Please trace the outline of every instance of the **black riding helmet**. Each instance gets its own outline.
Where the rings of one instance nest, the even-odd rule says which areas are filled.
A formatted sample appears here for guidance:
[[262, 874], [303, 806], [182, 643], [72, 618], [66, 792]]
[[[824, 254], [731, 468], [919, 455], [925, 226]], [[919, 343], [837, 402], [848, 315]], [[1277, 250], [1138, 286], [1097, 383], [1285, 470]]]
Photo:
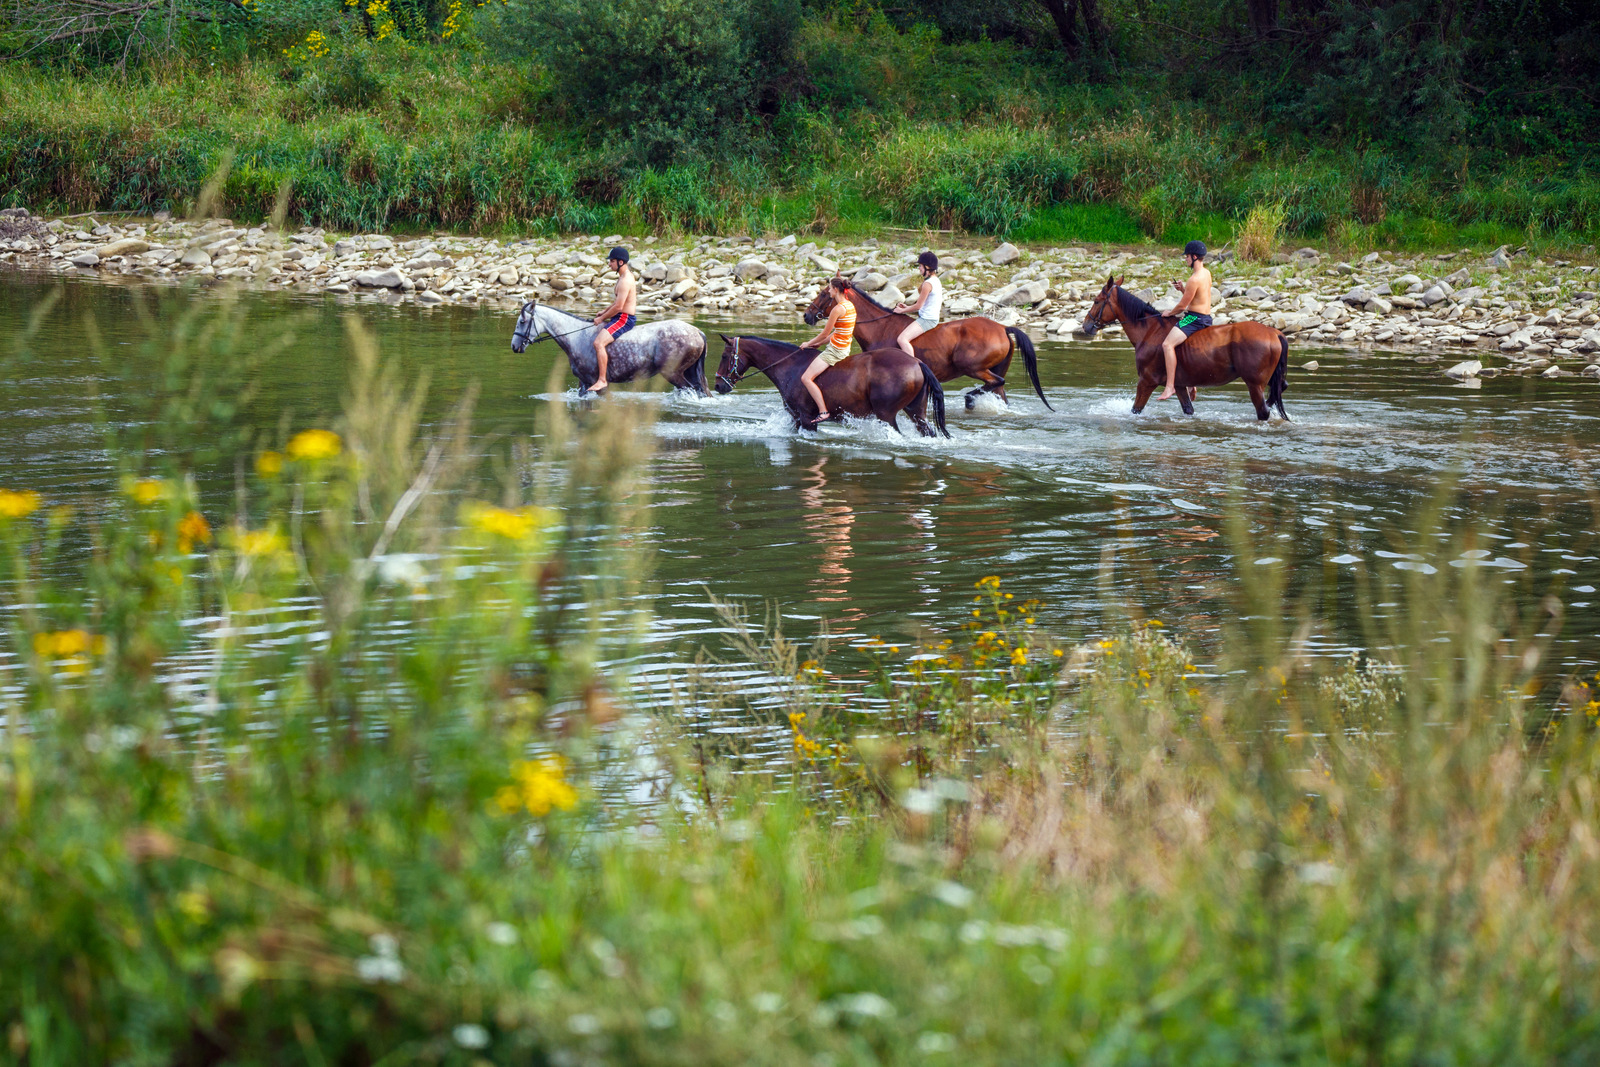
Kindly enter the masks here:
[[937, 255], [930, 251], [925, 251], [919, 255], [917, 261], [918, 265], [926, 268], [930, 271], [937, 271], [939, 268]]
[[608, 260], [620, 261], [626, 263], [630, 260], [628, 249], [618, 246], [611, 249], [607, 256]]
[[1186, 256], [1192, 256], [1203, 259], [1208, 253], [1206, 245], [1202, 242], [1198, 240], [1193, 240], [1186, 245], [1183, 254]]

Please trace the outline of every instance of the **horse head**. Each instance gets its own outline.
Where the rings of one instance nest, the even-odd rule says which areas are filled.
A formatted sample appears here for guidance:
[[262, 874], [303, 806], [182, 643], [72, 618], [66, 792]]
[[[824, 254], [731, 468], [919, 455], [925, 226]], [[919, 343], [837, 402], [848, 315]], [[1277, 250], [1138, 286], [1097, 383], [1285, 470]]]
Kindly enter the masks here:
[[725, 335], [719, 334], [725, 345], [718, 367], [715, 379], [717, 393], [724, 394], [731, 392], [749, 366], [748, 362], [743, 361], [740, 349], [741, 338], [737, 336], [731, 339]]
[[1090, 337], [1116, 319], [1119, 311], [1116, 300], [1116, 291], [1121, 281], [1113, 276], [1109, 276], [1107, 281], [1095, 299], [1082, 324], [1082, 332]]
[[803, 321], [808, 325], [814, 326], [820, 320], [830, 314], [838, 299], [838, 294], [832, 287], [830, 283], [825, 282], [815, 298], [803, 313]]
[[538, 327], [535, 312], [537, 301], [531, 300], [523, 304], [513, 332], [511, 347], [513, 352], [520, 354], [534, 341], [544, 334], [542, 327]]

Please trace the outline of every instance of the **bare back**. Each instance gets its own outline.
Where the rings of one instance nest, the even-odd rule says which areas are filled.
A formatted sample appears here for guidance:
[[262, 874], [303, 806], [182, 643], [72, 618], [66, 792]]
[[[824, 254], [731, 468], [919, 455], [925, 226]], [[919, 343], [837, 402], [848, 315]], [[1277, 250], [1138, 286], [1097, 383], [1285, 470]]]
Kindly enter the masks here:
[[1185, 284], [1177, 306], [1182, 307], [1189, 312], [1202, 315], [1210, 315], [1212, 311], [1212, 277], [1210, 271], [1201, 263], [1197, 263], [1191, 276]]
[[636, 315], [637, 301], [637, 285], [632, 270], [624, 266], [615, 284], [615, 298], [614, 305], [617, 313], [624, 315]]

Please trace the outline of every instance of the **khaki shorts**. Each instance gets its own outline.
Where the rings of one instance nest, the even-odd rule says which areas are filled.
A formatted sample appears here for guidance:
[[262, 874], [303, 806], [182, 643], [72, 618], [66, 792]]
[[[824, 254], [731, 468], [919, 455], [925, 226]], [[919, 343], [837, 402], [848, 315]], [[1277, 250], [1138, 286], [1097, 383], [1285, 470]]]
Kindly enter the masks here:
[[840, 349], [829, 345], [819, 350], [819, 355], [829, 367], [834, 366], [851, 355], [849, 348]]

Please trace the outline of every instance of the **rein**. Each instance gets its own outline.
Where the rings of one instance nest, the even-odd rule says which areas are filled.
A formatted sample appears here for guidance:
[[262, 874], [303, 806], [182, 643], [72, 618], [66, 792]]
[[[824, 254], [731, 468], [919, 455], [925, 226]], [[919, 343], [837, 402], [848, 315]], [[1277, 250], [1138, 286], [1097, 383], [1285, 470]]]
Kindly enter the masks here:
[[[739, 382], [752, 371], [758, 369], [752, 364], [741, 370], [739, 364], [741, 356], [740, 349], [742, 335], [736, 335], [733, 339], [734, 344], [733, 375], [731, 379], [719, 371], [714, 380], [728, 383], [730, 389]], [[779, 358], [766, 368], [759, 368], [769, 373], [775, 367], [805, 352], [811, 352], [814, 356], [820, 351], [797, 347], [794, 351]]]
[[554, 333], [547, 330], [542, 330], [535, 336], [530, 325], [527, 343], [531, 345], [540, 339], [547, 338], [554, 340], [575, 336], [583, 333], [590, 329], [597, 329], [602, 328], [592, 322], [574, 330], [561, 333]]

